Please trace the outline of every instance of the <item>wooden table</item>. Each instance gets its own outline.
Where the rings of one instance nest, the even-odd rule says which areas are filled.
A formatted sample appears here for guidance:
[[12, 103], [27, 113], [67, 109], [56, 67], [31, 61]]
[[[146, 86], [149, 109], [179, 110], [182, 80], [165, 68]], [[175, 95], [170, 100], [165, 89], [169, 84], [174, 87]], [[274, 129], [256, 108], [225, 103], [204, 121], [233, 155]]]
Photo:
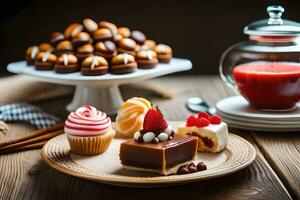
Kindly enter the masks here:
[[[125, 188], [101, 184], [66, 175], [55, 170], [46, 165], [41, 159], [40, 154], [40, 150], [36, 150], [0, 156], [0, 199], [152, 199], [263, 199], [276, 199], [280, 200], [289, 199], [300, 199], [300, 133], [262, 133], [237, 130], [231, 130], [232, 133], [238, 134], [250, 141], [256, 148], [258, 155], [253, 163], [248, 167], [241, 171], [231, 175], [213, 180], [168, 188], [154, 189], [143, 189]], [[198, 96], [204, 99], [212, 106], [219, 100], [227, 96], [232, 95], [232, 92], [223, 85], [219, 78], [212, 76], [176, 76], [161, 78], [149, 81], [171, 93], [175, 96], [170, 100], [163, 100], [159, 98], [151, 97], [152, 102], [158, 104], [168, 120], [184, 120], [190, 113], [185, 107], [185, 103], [188, 98], [192, 96]], [[41, 101], [35, 103], [45, 110], [62, 118], [66, 116], [65, 106], [70, 100], [72, 96], [68, 96]], [[22, 124], [11, 124], [11, 132], [22, 132], [32, 130], [29, 126]], [[128, 98], [132, 95], [123, 91], [124, 98]], [[133, 94], [138, 96], [138, 90]]]

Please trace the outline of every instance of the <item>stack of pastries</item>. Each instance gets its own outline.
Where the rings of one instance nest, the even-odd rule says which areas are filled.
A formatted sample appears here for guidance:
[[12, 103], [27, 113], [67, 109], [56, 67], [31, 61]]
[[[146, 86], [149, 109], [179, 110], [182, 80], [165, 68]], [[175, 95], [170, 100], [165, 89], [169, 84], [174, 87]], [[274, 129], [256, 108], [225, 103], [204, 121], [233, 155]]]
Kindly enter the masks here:
[[70, 73], [80, 71], [82, 75], [89, 76], [102, 75], [107, 73], [120, 74], [125, 74], [135, 72], [138, 68], [143, 69], [151, 69], [156, 67], [158, 63], [169, 63], [173, 55], [171, 47], [164, 44], [158, 44], [154, 40], [148, 39], [142, 31], [132, 30], [126, 27], [118, 27], [113, 23], [105, 21], [96, 22], [90, 18], [86, 18], [80, 23], [73, 23], [66, 28], [63, 32], [55, 32], [51, 34], [49, 42], [38, 45], [28, 47], [26, 54], [26, 58], [28, 65], [35, 65], [35, 70], [53, 70], [57, 73]]

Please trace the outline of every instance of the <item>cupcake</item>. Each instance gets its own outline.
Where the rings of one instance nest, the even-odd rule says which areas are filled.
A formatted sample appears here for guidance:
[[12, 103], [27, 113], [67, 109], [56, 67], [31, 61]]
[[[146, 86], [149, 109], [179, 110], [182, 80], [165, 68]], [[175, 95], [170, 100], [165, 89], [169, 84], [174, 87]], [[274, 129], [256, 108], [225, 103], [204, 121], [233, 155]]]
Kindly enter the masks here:
[[143, 128], [143, 125], [144, 117], [147, 112], [151, 107], [151, 103], [147, 100], [143, 98], [135, 97], [130, 99], [129, 99], [121, 105], [117, 113], [116, 122], [116, 131], [126, 137], [132, 137], [135, 133]]
[[136, 57], [135, 57], [137, 61], [138, 65], [139, 68], [144, 69], [150, 69], [155, 68], [158, 62], [157, 55], [154, 51], [150, 50], [144, 50], [137, 52]]
[[169, 63], [172, 57], [172, 51], [171, 47], [167, 46], [169, 45], [162, 44], [158, 44], [160, 45], [157, 45], [154, 49], [157, 54], [157, 55], [159, 62], [165, 63]]
[[120, 54], [113, 57], [111, 61], [111, 73], [116, 74], [125, 74], [135, 72], [137, 69], [137, 64], [135, 60], [134, 56], [131, 55], [126, 53], [122, 53], [124, 54]]
[[98, 110], [94, 107], [90, 106], [82, 106], [75, 111], [69, 114], [68, 118], [65, 122], [64, 130], [70, 145], [71, 151], [79, 155], [94, 155], [102, 153], [106, 151], [109, 146], [115, 135], [115, 131], [111, 128], [111, 119], [105, 113]]

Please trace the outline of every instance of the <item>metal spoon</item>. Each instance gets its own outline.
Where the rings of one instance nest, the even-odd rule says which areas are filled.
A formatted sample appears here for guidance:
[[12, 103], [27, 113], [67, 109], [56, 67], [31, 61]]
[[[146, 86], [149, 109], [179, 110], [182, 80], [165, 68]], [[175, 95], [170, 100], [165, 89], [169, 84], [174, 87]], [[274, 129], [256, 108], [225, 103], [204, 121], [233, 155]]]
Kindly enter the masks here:
[[198, 97], [192, 97], [188, 99], [186, 103], [186, 107], [192, 112], [196, 113], [201, 112], [206, 112], [211, 115], [215, 114], [216, 112], [216, 108], [214, 107], [209, 107], [209, 106], [205, 101]]

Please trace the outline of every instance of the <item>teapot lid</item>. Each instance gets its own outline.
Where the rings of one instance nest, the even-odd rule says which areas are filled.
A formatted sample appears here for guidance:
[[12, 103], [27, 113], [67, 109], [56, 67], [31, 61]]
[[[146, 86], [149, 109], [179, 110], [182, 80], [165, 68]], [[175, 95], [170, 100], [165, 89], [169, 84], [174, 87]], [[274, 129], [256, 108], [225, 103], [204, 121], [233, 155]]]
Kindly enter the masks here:
[[300, 35], [300, 23], [298, 23], [294, 21], [283, 19], [281, 18], [283, 11], [284, 13], [284, 8], [281, 6], [277, 6], [273, 5], [267, 7], [267, 11], [269, 15], [269, 19], [265, 19], [254, 22], [250, 24], [244, 28], [244, 33], [250, 35], [254, 35], [273, 36], [291, 36]]

